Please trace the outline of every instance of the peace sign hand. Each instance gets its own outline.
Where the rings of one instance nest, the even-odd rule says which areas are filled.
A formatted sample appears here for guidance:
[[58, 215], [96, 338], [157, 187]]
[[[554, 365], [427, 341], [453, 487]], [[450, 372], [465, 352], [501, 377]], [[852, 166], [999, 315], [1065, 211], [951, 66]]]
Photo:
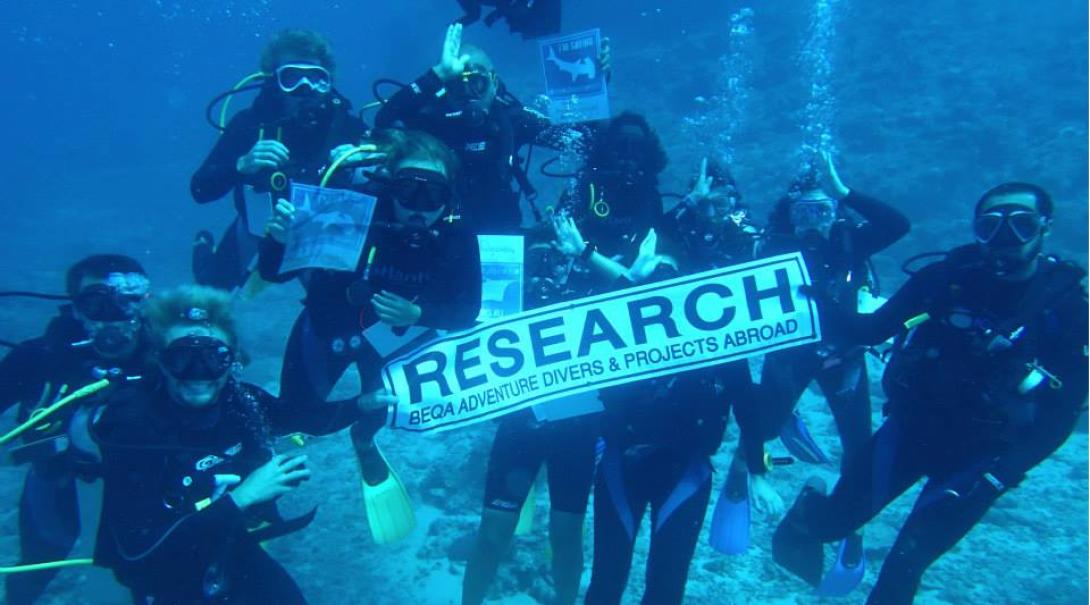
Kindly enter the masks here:
[[470, 55], [461, 54], [463, 24], [455, 23], [448, 27], [440, 60], [432, 69], [441, 80], [448, 81], [459, 75], [464, 71]]

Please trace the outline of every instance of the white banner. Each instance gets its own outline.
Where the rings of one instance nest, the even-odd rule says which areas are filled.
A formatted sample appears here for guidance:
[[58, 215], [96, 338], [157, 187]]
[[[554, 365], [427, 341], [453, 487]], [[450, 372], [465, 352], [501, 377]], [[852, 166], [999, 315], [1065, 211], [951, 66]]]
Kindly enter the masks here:
[[541, 402], [598, 389], [714, 365], [820, 341], [820, 325], [814, 303], [799, 292], [799, 286], [811, 283], [800, 253], [793, 253], [565, 302], [504, 317], [463, 332], [449, 334], [391, 362], [383, 371], [385, 387], [399, 399], [391, 415], [393, 428], [419, 432], [445, 430], [501, 416]]

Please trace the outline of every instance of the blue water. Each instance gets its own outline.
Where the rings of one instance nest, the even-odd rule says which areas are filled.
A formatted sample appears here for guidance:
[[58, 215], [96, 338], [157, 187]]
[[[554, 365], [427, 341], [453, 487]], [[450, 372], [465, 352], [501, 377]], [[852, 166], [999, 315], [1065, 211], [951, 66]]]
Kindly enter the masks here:
[[[643, 112], [657, 129], [672, 160], [662, 180], [664, 191], [681, 191], [701, 156], [726, 156], [746, 199], [762, 219], [793, 174], [806, 144], [838, 149], [843, 179], [896, 205], [913, 220], [913, 233], [874, 260], [890, 286], [900, 282], [899, 262], [915, 252], [946, 248], [967, 241], [969, 207], [990, 185], [1007, 180], [1030, 180], [1051, 191], [1058, 207], [1050, 249], [1087, 265], [1087, 4], [1074, 0], [915, 0], [627, 1], [583, 0], [565, 5], [564, 31], [601, 27], [613, 42], [612, 106]], [[233, 214], [226, 202], [197, 207], [188, 196], [188, 179], [218, 135], [202, 119], [206, 100], [256, 69], [259, 51], [272, 33], [286, 27], [314, 28], [332, 41], [339, 66], [337, 87], [358, 106], [371, 101], [370, 84], [377, 77], [411, 80], [437, 61], [444, 25], [460, 14], [453, 0], [313, 2], [274, 0], [5, 2], [0, 8], [4, 127], [0, 254], [1, 287], [59, 291], [65, 266], [85, 253], [127, 253], [143, 261], [158, 288], [189, 280], [189, 241], [200, 227], [219, 232]], [[438, 437], [384, 436], [396, 458], [413, 461], [403, 474], [411, 491], [422, 495], [421, 529], [411, 541], [379, 551], [368, 539], [344, 436], [320, 440], [312, 447], [320, 475], [307, 499], [325, 504], [313, 527], [272, 547], [314, 603], [456, 603], [463, 563], [449, 561], [450, 545], [476, 526], [489, 432], [484, 427]], [[1086, 603], [1087, 594], [1087, 437], [1081, 431], [927, 575], [918, 603]], [[690, 577], [689, 603], [809, 603], [815, 599], [776, 570], [764, 549], [728, 561], [701, 542]], [[275, 389], [279, 358], [300, 292], [289, 286], [267, 294], [244, 313], [248, 344], [255, 358], [247, 378]], [[467, 39], [490, 51], [510, 90], [526, 102], [543, 91], [536, 44], [478, 24], [467, 30]], [[520, 540], [493, 593], [512, 603], [533, 603], [547, 595], [548, 560], [541, 516], [536, 534]], [[36, 335], [53, 310], [48, 304], [5, 301], [0, 303], [1, 338], [15, 340]], [[14, 559], [19, 469], [2, 469], [0, 559]], [[66, 572], [48, 593], [53, 603], [88, 603], [82, 572]], [[871, 557], [883, 557], [908, 503], [876, 520]], [[637, 557], [627, 603], [638, 599], [642, 558]], [[791, 497], [802, 473], [784, 475], [780, 494]], [[773, 521], [764, 520], [753, 539], [766, 542]], [[831, 422], [817, 422], [822, 439], [834, 434]], [[876, 565], [863, 586], [874, 584]]]

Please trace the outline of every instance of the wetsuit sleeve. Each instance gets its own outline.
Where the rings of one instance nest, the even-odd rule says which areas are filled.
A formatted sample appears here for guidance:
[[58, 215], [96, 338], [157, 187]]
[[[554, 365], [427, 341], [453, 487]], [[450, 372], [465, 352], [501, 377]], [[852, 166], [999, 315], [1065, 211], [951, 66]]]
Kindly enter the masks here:
[[285, 252], [285, 246], [270, 237], [265, 237], [259, 242], [258, 271], [262, 280], [272, 283], [285, 283], [292, 280], [298, 275], [298, 271], [281, 274], [280, 268]]
[[905, 236], [909, 232], [911, 225], [906, 216], [890, 205], [852, 190], [840, 203], [855, 211], [867, 221], [856, 227], [852, 237], [853, 247], [860, 256], [869, 256], [888, 247]]
[[1086, 408], [1088, 390], [1087, 331], [1087, 304], [1079, 294], [1073, 294], [1058, 315], [1060, 328], [1043, 348], [1047, 351], [1039, 361], [1041, 366], [1063, 382], [1059, 389], [1053, 389], [1046, 383], [1037, 388], [1042, 392], [1037, 405], [1038, 414], [1033, 423], [1027, 430], [1019, 432], [1019, 440], [996, 461], [992, 474], [1007, 486], [1016, 486], [1028, 471], [1040, 463], [1059, 448], [1071, 434]]
[[421, 314], [418, 324], [424, 326], [440, 329], [461, 329], [471, 326], [480, 312], [482, 279], [479, 247], [477, 237], [468, 232], [459, 232], [450, 236], [450, 242], [445, 248], [443, 265], [437, 273], [441, 278], [437, 281], [435, 289], [424, 293], [419, 303]]
[[928, 301], [946, 286], [945, 273], [938, 263], [921, 270], [913, 276], [879, 308], [874, 313], [864, 314], [845, 310], [830, 299], [826, 299], [827, 294], [817, 289], [812, 291], [821, 308], [822, 325], [835, 326], [837, 335], [846, 342], [864, 345], [878, 345], [906, 329], [905, 323], [927, 311]]
[[192, 176], [190, 186], [192, 197], [197, 203], [204, 204], [220, 199], [238, 185], [247, 182], [236, 168], [237, 159], [247, 153], [253, 146], [257, 139], [255, 122], [251, 111], [243, 110], [231, 120], [202, 164]]
[[564, 136], [569, 129], [563, 126], [554, 126], [549, 118], [536, 110], [524, 106], [511, 113], [511, 119], [517, 147], [528, 143], [538, 144], [553, 149], [559, 149], [563, 146]]
[[429, 68], [424, 74], [389, 98], [376, 115], [375, 120], [375, 128], [406, 127], [405, 121], [415, 114], [423, 107], [430, 103], [436, 102], [444, 89], [443, 82], [435, 72]]
[[40, 397], [45, 381], [43, 377], [43, 369], [49, 366], [45, 353], [45, 345], [40, 339], [23, 343], [8, 353], [0, 363], [0, 414], [17, 403], [33, 403]]
[[298, 432], [314, 435], [330, 434], [344, 429], [361, 419], [363, 415], [355, 397], [332, 401], [312, 401], [300, 402], [280, 399], [254, 386], [258, 400], [266, 411], [273, 434], [284, 435]]

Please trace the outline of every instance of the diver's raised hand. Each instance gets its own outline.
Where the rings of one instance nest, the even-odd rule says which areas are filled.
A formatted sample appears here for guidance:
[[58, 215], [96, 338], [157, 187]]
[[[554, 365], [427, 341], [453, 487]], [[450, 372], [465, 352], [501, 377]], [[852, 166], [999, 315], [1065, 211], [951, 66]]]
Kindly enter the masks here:
[[821, 155], [822, 160], [820, 174], [822, 189], [827, 193], [838, 199], [842, 199], [850, 193], [850, 190], [841, 180], [832, 159], [830, 152], [822, 150]]
[[416, 324], [421, 317], [422, 309], [415, 302], [388, 291], [383, 290], [371, 297], [372, 305], [380, 321], [394, 327], [406, 327]]
[[461, 53], [463, 24], [455, 23], [448, 26], [440, 60], [432, 69], [441, 80], [447, 81], [463, 73], [470, 57]]
[[652, 227], [641, 243], [638, 254], [632, 265], [627, 271], [626, 276], [631, 282], [638, 283], [644, 281], [661, 265], [665, 264], [677, 268], [676, 263], [669, 257], [657, 253], [657, 233]]
[[288, 148], [281, 142], [274, 140], [259, 140], [250, 150], [236, 161], [236, 169], [239, 174], [248, 175], [253, 175], [265, 170], [275, 170], [288, 162], [290, 155]]
[[572, 217], [566, 214], [558, 214], [553, 217], [552, 224], [556, 238], [555, 243], [556, 247], [563, 253], [568, 256], [578, 256], [582, 255], [588, 244], [583, 238]]
[[294, 220], [295, 210], [295, 206], [287, 200], [282, 198], [277, 200], [272, 213], [265, 227], [265, 234], [280, 244], [286, 244], [287, 234]]
[[244, 511], [255, 505], [274, 500], [296, 488], [301, 482], [310, 479], [311, 471], [305, 467], [307, 455], [291, 456], [277, 455], [260, 467], [255, 470], [236, 488], [228, 493], [238, 507]]
[[692, 190], [686, 197], [684, 201], [689, 204], [693, 204], [701, 200], [706, 198], [710, 195], [713, 182], [712, 178], [708, 177], [707, 172], [708, 161], [706, 157], [701, 160], [700, 172], [695, 182]]

